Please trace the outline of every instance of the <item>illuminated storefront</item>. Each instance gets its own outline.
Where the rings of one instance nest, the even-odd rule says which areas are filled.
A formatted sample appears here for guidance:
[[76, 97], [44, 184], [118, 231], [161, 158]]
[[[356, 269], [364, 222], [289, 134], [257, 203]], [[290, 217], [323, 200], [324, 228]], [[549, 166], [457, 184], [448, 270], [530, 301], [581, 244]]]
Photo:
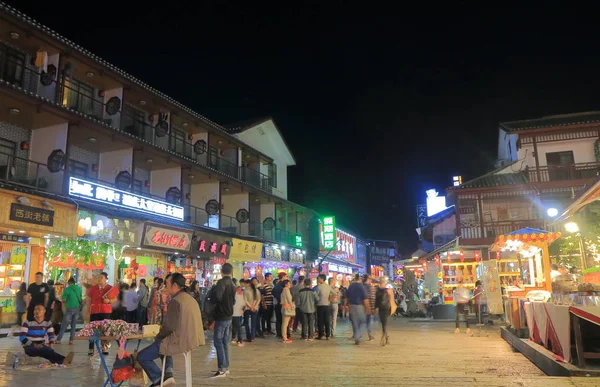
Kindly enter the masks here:
[[270, 273], [276, 276], [281, 272], [285, 272], [292, 280], [297, 278], [301, 275], [301, 271], [305, 269], [303, 268], [304, 260], [304, 254], [302, 250], [295, 248], [289, 248], [275, 244], [265, 244], [262, 249], [262, 256], [260, 260], [256, 262], [246, 262], [244, 269], [243, 278], [249, 278], [256, 277], [259, 281], [263, 281], [265, 273]]

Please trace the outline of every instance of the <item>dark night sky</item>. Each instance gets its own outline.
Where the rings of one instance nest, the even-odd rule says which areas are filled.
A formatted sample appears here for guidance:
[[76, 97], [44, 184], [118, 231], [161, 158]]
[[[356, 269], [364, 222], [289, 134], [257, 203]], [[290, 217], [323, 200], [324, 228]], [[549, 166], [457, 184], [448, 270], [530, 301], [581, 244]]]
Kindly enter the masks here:
[[166, 2], [154, 7], [147, 1], [96, 2], [66, 1], [41, 7], [39, 2], [9, 0], [11, 4], [70, 39], [213, 120], [225, 124], [254, 117], [273, 116], [289, 144], [298, 164], [289, 171], [289, 199], [306, 206], [336, 215], [339, 223], [365, 237], [399, 240], [405, 253], [416, 249], [415, 204], [424, 202], [425, 190], [432, 187], [442, 190], [451, 183], [452, 174], [462, 174], [466, 180], [491, 169], [495, 160], [498, 122], [598, 109], [600, 63], [597, 26], [593, 20], [585, 20], [585, 9], [576, 13], [545, 2], [542, 8], [478, 9], [455, 2], [446, 10], [430, 2], [425, 9], [401, 7], [386, 9], [349, 8], [347, 2], [331, 1], [286, 8], [259, 8], [259, 2], [241, 2], [242, 8], [230, 1]]

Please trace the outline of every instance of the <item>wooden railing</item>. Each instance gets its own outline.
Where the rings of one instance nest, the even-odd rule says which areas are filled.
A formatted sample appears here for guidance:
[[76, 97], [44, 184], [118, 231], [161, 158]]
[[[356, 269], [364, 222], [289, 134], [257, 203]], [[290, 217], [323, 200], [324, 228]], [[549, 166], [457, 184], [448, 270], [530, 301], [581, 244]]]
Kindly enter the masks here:
[[541, 166], [538, 174], [538, 169], [534, 167], [527, 169], [528, 176], [530, 182], [539, 182], [562, 181], [571, 180], [590, 179], [598, 176], [600, 169], [600, 163], [594, 162], [588, 163], [569, 164], [557, 166]]
[[477, 239], [494, 238], [500, 235], [505, 235], [513, 231], [529, 227], [532, 228], [543, 229], [543, 220], [521, 220], [519, 221], [511, 221], [487, 222], [482, 225], [478, 224], [467, 225], [461, 226], [461, 237], [465, 239]]

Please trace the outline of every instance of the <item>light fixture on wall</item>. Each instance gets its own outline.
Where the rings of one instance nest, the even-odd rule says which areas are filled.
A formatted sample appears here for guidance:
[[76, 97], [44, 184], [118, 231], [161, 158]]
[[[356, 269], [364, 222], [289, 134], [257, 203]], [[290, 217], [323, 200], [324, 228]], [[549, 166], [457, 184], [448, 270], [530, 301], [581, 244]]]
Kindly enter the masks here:
[[10, 38], [14, 40], [18, 40], [20, 36], [19, 33], [13, 31], [9, 33]]
[[222, 140], [218, 140], [217, 142], [220, 146], [221, 144], [222, 146], [223, 142]]
[[187, 175], [189, 179], [194, 179], [195, 177], [195, 175], [191, 173], [190, 173]]
[[91, 71], [88, 71], [85, 73], [86, 77], [91, 78], [95, 76], [95, 73]]
[[30, 205], [31, 203], [30, 199], [26, 197], [22, 196], [21, 196], [16, 199], [20, 204], [26, 205]]
[[153, 159], [151, 158], [147, 158], [146, 161], [146, 163], [153, 163]]
[[97, 138], [93, 137], [88, 137], [88, 141], [91, 143], [95, 143], [97, 142]]
[[182, 125], [183, 127], [187, 127], [189, 125], [188, 122], [183, 122]]
[[145, 106], [147, 102], [144, 100], [140, 100], [139, 103], [139, 105], [144, 106]]
[[224, 192], [228, 193], [229, 191], [230, 193], [230, 188], [229, 187], [225, 187], [224, 190]]
[[41, 203], [43, 207], [50, 209], [54, 209], [53, 204], [46, 200], [42, 200]]
[[19, 115], [21, 111], [19, 110], [21, 109], [17, 108], [13, 107], [14, 108], [9, 108], [9, 113], [12, 115]]

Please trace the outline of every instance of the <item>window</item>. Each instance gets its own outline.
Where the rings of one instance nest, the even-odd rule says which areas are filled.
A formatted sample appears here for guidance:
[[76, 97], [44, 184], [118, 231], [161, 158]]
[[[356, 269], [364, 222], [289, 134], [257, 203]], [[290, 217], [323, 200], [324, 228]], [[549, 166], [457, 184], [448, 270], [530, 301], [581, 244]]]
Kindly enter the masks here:
[[9, 47], [0, 44], [0, 78], [10, 83], [16, 84], [23, 86], [24, 73], [25, 67], [25, 55]]
[[547, 166], [548, 166], [549, 179], [552, 181], [561, 180], [568, 180], [574, 176], [571, 176], [574, 171], [572, 167], [574, 163], [574, 158], [573, 151], [565, 151], [559, 152], [546, 153]]
[[276, 164], [272, 163], [268, 165], [268, 175], [269, 185], [274, 188], [277, 188], [277, 168]]
[[184, 150], [186, 139], [186, 133], [182, 131], [177, 129], [173, 129], [172, 132], [170, 143], [170, 150], [182, 155], [184, 155]]
[[85, 114], [95, 116], [100, 120], [102, 113], [102, 102], [94, 100], [94, 88], [91, 86], [75, 79], [65, 79], [63, 86], [63, 105]]
[[145, 112], [142, 111], [131, 106], [132, 105], [125, 104], [122, 111], [121, 120], [121, 129], [128, 133], [138, 137], [144, 138], [143, 134], [144, 134], [146, 125], [145, 116]]
[[70, 159], [69, 162], [69, 172], [70, 176], [82, 178], [86, 179], [88, 176], [88, 165], [85, 163]]

